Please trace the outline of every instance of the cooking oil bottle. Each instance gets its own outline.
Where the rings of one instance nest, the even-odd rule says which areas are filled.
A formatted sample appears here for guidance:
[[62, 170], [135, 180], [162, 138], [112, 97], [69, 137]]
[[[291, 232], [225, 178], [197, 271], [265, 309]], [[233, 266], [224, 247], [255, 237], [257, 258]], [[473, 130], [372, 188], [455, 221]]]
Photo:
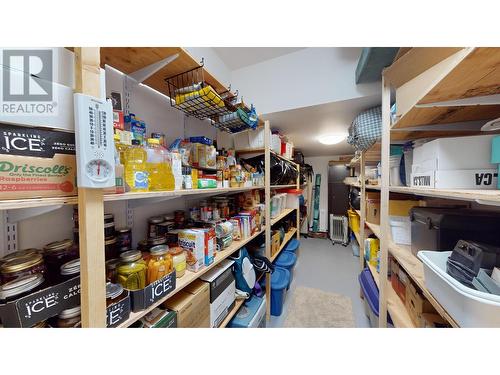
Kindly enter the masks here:
[[124, 158], [125, 164], [125, 181], [127, 186], [127, 190], [133, 192], [147, 192], [149, 189], [149, 185], [146, 160], [147, 162], [147, 152], [141, 145], [139, 140], [134, 139], [131, 146], [127, 147]]
[[166, 149], [161, 146], [159, 138], [149, 138], [147, 141], [147, 167], [149, 182], [149, 188], [151, 191], [168, 190], [174, 190], [174, 178], [170, 166]]

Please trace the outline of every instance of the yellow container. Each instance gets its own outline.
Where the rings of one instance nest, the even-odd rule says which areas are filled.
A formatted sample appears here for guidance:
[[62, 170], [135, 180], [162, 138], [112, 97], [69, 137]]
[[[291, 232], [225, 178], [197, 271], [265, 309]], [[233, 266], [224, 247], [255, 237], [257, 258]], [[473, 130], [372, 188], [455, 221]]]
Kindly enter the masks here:
[[355, 210], [349, 209], [348, 212], [348, 217], [349, 225], [350, 229], [354, 232], [359, 233], [360, 225], [360, 218], [356, 212]]

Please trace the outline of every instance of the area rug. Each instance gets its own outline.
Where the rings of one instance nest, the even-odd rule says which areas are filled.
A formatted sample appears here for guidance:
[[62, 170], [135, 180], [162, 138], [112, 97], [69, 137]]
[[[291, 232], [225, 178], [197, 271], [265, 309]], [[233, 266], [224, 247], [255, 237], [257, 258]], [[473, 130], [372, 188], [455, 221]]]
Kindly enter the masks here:
[[288, 315], [284, 323], [283, 327], [290, 328], [355, 328], [355, 323], [351, 299], [346, 296], [327, 292], [317, 289], [302, 287], [297, 287], [293, 292], [291, 303], [288, 310]]

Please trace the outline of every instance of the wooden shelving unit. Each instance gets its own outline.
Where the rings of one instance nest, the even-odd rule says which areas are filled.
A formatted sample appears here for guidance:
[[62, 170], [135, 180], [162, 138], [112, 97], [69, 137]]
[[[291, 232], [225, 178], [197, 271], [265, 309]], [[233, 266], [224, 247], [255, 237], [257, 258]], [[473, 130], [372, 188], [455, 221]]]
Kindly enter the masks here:
[[227, 316], [220, 325], [219, 328], [224, 328], [228, 325], [232, 318], [236, 315], [238, 311], [244, 303], [246, 301], [242, 299], [239, 299], [235, 301], [235, 305], [234, 306]]
[[282, 251], [290, 240], [292, 239], [297, 232], [297, 228], [292, 228], [286, 233], [278, 251], [277, 252], [277, 253], [272, 256], [271, 259], [272, 262], [277, 259], [277, 258]]

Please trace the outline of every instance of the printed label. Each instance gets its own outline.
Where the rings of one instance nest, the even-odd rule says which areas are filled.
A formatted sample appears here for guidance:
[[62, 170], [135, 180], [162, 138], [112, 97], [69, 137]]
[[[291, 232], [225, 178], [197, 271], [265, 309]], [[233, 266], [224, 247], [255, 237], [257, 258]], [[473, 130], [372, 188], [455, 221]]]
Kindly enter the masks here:
[[109, 306], [106, 310], [106, 321], [107, 327], [115, 327], [122, 323], [124, 320], [128, 319], [130, 312], [130, 297], [128, 296], [120, 301], [116, 303]]
[[137, 171], [135, 172], [134, 173], [134, 187], [138, 189], [147, 189], [148, 187], [148, 174], [142, 171]]

